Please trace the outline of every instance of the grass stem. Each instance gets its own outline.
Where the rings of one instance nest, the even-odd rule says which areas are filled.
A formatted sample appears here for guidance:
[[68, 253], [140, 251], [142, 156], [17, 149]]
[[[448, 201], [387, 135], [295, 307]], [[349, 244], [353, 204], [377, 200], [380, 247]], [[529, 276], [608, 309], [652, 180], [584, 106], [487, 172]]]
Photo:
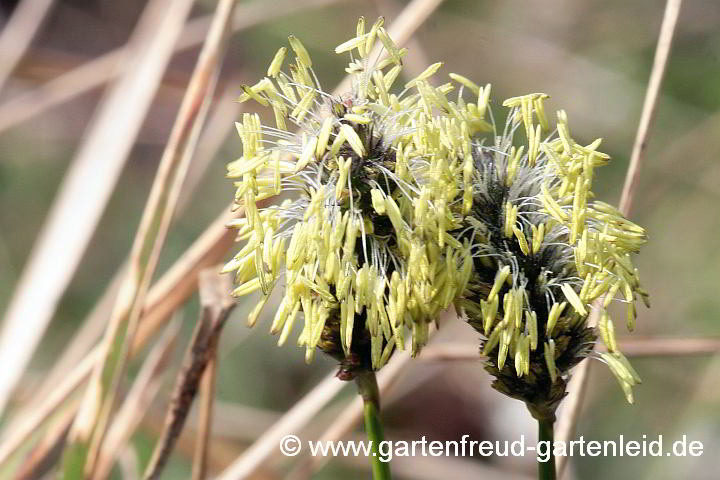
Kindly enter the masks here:
[[555, 420], [551, 419], [538, 419], [538, 432], [539, 442], [547, 442], [547, 458], [542, 461], [538, 457], [538, 480], [556, 480], [556, 467], [553, 449], [554, 431], [553, 433], [554, 421]]
[[371, 460], [373, 476], [373, 480], [387, 480], [391, 479], [390, 467], [388, 461], [382, 461], [382, 456], [380, 452], [380, 444], [384, 441], [383, 430], [380, 413], [379, 391], [375, 373], [371, 371], [367, 371], [362, 373], [356, 377], [356, 382], [359, 392], [363, 399], [364, 423], [367, 437], [371, 444], [372, 455]]

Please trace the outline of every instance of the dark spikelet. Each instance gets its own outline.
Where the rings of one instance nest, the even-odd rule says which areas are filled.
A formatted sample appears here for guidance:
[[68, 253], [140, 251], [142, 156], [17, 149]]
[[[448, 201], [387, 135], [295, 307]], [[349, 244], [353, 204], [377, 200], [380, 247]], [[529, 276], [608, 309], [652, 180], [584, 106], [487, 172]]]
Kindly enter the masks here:
[[[598, 335], [586, 325], [592, 303], [607, 293], [606, 305], [618, 291], [622, 291], [629, 306], [629, 319], [634, 321], [634, 294], [645, 296], [629, 257], [647, 240], [642, 229], [623, 218], [615, 209], [601, 202], [590, 203], [593, 169], [609, 159], [597, 150], [598, 141], [584, 148], [570, 139], [565, 112], [558, 112], [557, 138], [540, 139], [541, 129], [532, 125], [535, 116], [543, 126], [547, 124], [542, 106], [544, 95], [534, 94], [505, 101], [511, 109], [503, 134], [495, 136], [492, 146], [477, 141], [472, 148], [473, 174], [464, 181], [472, 196], [472, 206], [464, 220], [465, 226], [454, 232], [460, 239], [469, 241], [473, 255], [473, 271], [466, 293], [458, 303], [464, 310], [469, 324], [481, 334], [481, 353], [486, 356], [485, 369], [495, 377], [493, 388], [509, 396], [524, 401], [534, 416], [540, 419], [554, 418], [554, 412], [564, 396], [571, 369], [586, 357], [596, 355], [591, 351]], [[630, 401], [631, 387], [640, 380], [620, 352], [614, 351], [614, 325], [603, 309], [599, 332], [611, 351], [603, 357], [618, 378]], [[521, 123], [525, 125], [527, 145], [519, 147], [514, 144], [514, 133]]]

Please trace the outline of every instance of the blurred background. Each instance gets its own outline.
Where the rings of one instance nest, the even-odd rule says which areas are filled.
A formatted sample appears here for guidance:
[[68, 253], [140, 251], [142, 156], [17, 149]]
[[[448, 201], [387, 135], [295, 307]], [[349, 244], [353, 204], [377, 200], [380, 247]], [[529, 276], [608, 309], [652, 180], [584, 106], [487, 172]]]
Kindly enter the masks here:
[[[665, 2], [653, 0], [591, 2], [574, 0], [522, 1], [444, 0], [409, 40], [405, 74], [412, 77], [437, 60], [446, 62], [437, 77], [455, 71], [481, 84], [492, 83], [495, 113], [501, 112], [503, 98], [542, 91], [550, 95], [548, 110], [566, 109], [574, 138], [585, 144], [601, 136], [613, 163], [598, 172], [595, 189], [599, 200], [618, 203], [655, 50]], [[720, 3], [714, 0], [694, 0], [683, 5], [631, 219], [648, 230], [650, 241], [635, 261], [652, 301], [652, 309], [640, 308], [635, 336], [714, 338], [720, 336], [720, 252], [715, 243], [720, 236], [720, 162]], [[62, 0], [49, 3], [45, 20], [0, 90], [0, 312], [6, 311], [66, 174], [114, 79], [134, 65], [106, 55], [126, 45], [147, 3], [141, 0]], [[291, 33], [301, 39], [310, 52], [320, 81], [328, 92], [343, 78], [347, 57], [333, 54], [334, 47], [354, 35], [357, 18], [363, 14], [370, 23], [381, 14], [389, 25], [409, 3], [401, 0], [239, 1], [236, 33], [231, 37], [215, 96], [155, 277], [167, 270], [231, 202], [234, 188], [224, 176], [226, 163], [240, 156], [241, 145], [232, 124], [243, 111], [258, 111], [264, 119], [272, 118], [255, 103], [234, 104], [242, 83], [253, 84], [263, 76], [273, 55]], [[128, 255], [155, 172], [200, 50], [203, 29], [180, 33], [179, 47], [166, 68], [97, 227], [12, 398], [3, 421], [5, 426], [17, 411], [37, 400], [38, 388], [62, 359], [78, 359], [96, 343], [107, 317], [107, 305], [100, 308], [100, 320], [89, 326], [85, 321]], [[697, 351], [682, 355], [653, 355], [632, 360], [644, 382], [636, 391], [635, 405], [628, 405], [610, 372], [596, 361], [591, 370], [590, 389], [576, 432], [587, 440], [636, 439], [664, 434], [666, 443], [683, 437], [704, 442], [704, 455], [694, 458], [572, 458], [569, 478], [716, 479], [720, 444], [720, 357]], [[252, 331], [244, 324], [255, 299], [249, 297], [236, 307], [221, 338], [217, 373], [215, 423], [210, 452], [210, 473], [220, 472], [335, 367], [320, 355], [309, 367], [303, 363], [304, 350], [290, 345], [279, 349], [268, 332], [271, 308]], [[535, 427], [522, 404], [493, 392], [480, 361], [420, 361], [412, 361], [385, 397], [386, 436], [391, 439], [459, 440], [464, 433], [478, 440], [535, 438]], [[398, 478], [533, 478], [534, 458], [430, 458], [397, 459], [392, 465]], [[199, 309], [196, 294], [175, 315], [183, 326], [161, 389], [131, 440], [127, 457], [142, 471], [161, 427], [169, 391]], [[350, 384], [298, 435], [313, 439], [341, 414], [355, 390]], [[192, 461], [193, 422], [192, 418], [162, 478], [188, 478]], [[332, 459], [312, 478], [370, 478], [365, 459]], [[477, 344], [476, 333], [456, 319], [443, 323], [437, 341]], [[283, 478], [303, 457], [283, 458], [276, 451], [253, 478]], [[196, 22], [214, 11], [215, 1], [197, 0], [189, 17]], [[1, 1], [3, 23], [19, 8], [16, 1]], [[115, 467], [112, 478], [127, 478], [129, 466]], [[79, 70], [100, 57], [106, 61], [94, 70]], [[81, 356], [63, 357], [71, 344]], [[101, 166], [105, 158], [100, 148], [93, 159]], [[99, 177], [83, 178], [89, 191]], [[136, 375], [140, 360], [130, 366], [130, 375]], [[36, 291], [37, 303], [45, 301], [44, 291]], [[616, 312], [618, 326], [625, 313]], [[53, 254], [66, 255], [62, 246]]]

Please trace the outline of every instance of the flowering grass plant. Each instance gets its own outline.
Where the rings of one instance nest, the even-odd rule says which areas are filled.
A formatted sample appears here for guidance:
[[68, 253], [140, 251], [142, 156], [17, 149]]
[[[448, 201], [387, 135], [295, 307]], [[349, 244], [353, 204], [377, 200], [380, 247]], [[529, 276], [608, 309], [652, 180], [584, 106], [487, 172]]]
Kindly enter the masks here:
[[[599, 150], [600, 139], [583, 146], [571, 138], [566, 112], [559, 111], [552, 132], [543, 104], [548, 95], [538, 93], [507, 99], [502, 105], [511, 109], [501, 132], [490, 109], [490, 85], [481, 87], [461, 75], [449, 74], [452, 81], [435, 87], [434, 76], [443, 65], [437, 62], [403, 86], [397, 86], [405, 51], [394, 44], [379, 19], [368, 29], [361, 17], [355, 37], [336, 47], [336, 54], [350, 53], [351, 91], [338, 96], [323, 91], [307, 51], [297, 37], [288, 38], [294, 59], [285, 74], [286, 46], [277, 52], [264, 79], [244, 89], [240, 101], [253, 100], [273, 110], [274, 126], [262, 125], [258, 114], [245, 114], [237, 126], [243, 145], [242, 156], [228, 165], [228, 177], [236, 182], [235, 206], [245, 209], [245, 217], [232, 223], [244, 245], [223, 270], [235, 273], [236, 297], [262, 290], [262, 297], [248, 317], [253, 326], [274, 289], [281, 288], [281, 299], [270, 328], [284, 345], [300, 317], [303, 323], [296, 343], [305, 348], [308, 363], [318, 349], [339, 361], [339, 378], [356, 381], [366, 402], [366, 425], [372, 438], [379, 438], [378, 397], [373, 373], [387, 363], [394, 351], [409, 347], [415, 355], [428, 340], [429, 325], [453, 303], [479, 333], [487, 369], [495, 378], [494, 389], [525, 402], [546, 433], [551, 432], [557, 406], [565, 395], [570, 369], [588, 355], [607, 363], [630, 401], [638, 376], [616, 346], [615, 327], [605, 308], [620, 295], [627, 306], [627, 328], [634, 328], [636, 296], [646, 299], [630, 257], [646, 242], [645, 232], [608, 204], [594, 200], [592, 186], [595, 170], [610, 159]], [[587, 324], [592, 309], [600, 313], [598, 329], [608, 353], [593, 353], [596, 331]], [[386, 465], [373, 466], [377, 479], [390, 475]], [[258, 202], [276, 196], [279, 201], [263, 207]]]

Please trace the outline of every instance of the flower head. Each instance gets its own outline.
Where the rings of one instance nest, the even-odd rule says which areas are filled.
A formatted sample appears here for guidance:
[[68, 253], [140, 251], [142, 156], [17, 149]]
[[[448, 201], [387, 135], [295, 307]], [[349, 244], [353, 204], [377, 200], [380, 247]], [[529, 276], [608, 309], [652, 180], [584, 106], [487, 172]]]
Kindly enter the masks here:
[[[498, 390], [525, 401], [536, 416], [551, 416], [564, 395], [569, 370], [592, 351], [596, 331], [587, 326], [590, 309], [600, 308], [599, 331], [609, 351], [599, 355], [619, 380], [630, 402], [638, 376], [616, 347], [613, 322], [604, 309], [620, 294], [627, 305], [628, 328], [635, 324], [635, 296], [646, 297], [630, 258], [647, 240], [643, 229], [623, 217], [613, 206], [592, 199], [593, 170], [610, 159], [599, 151], [600, 139], [584, 147], [571, 138], [565, 112], [559, 111], [553, 133], [543, 107], [544, 93], [506, 99], [510, 112], [502, 133], [484, 119], [489, 114], [490, 86], [481, 87], [461, 75], [449, 74], [453, 82], [434, 87], [429, 81], [442, 65], [436, 62], [401, 89], [396, 88], [405, 50], [396, 47], [379, 20], [367, 31], [361, 17], [354, 37], [336, 48], [336, 53], [350, 52], [351, 91], [338, 96], [322, 91], [307, 51], [296, 37], [289, 38], [295, 57], [287, 75], [282, 68], [289, 50], [281, 48], [272, 60], [267, 77], [252, 86], [244, 86], [241, 101], [252, 99], [274, 111], [275, 127], [262, 125], [258, 115], [245, 114], [238, 126], [244, 156], [228, 165], [228, 176], [236, 180], [236, 206], [245, 210], [245, 218], [233, 222], [245, 245], [224, 269], [236, 272], [236, 296], [262, 289], [263, 297], [248, 319], [253, 325], [275, 286], [282, 286], [282, 298], [270, 329], [285, 343], [298, 317], [304, 320], [298, 343], [306, 348], [306, 359], [310, 362], [317, 347], [340, 361], [340, 377], [350, 379], [359, 371], [382, 368], [396, 348], [404, 349], [408, 330], [414, 353], [427, 341], [429, 323], [454, 301], [467, 315], [470, 324], [484, 336], [482, 349]], [[257, 202], [282, 195], [282, 202], [263, 207]], [[526, 142], [521, 146], [514, 138], [522, 125]], [[457, 89], [456, 101], [448, 95]]]
[[[552, 416], [564, 395], [569, 369], [591, 353], [596, 334], [587, 324], [590, 309], [600, 308], [599, 330], [609, 352], [599, 355], [618, 379], [628, 399], [632, 403], [632, 388], [640, 379], [616, 346], [613, 323], [605, 309], [620, 294], [627, 306], [627, 323], [630, 330], [634, 327], [636, 294], [646, 298], [630, 256], [646, 242], [645, 232], [608, 204], [593, 200], [592, 185], [595, 168], [607, 164], [609, 157], [598, 150], [600, 139], [584, 147], [571, 138], [565, 111], [558, 112], [556, 130], [548, 136], [549, 124], [543, 108], [544, 93], [507, 99], [503, 105], [511, 109], [503, 132], [495, 134], [491, 145], [475, 140], [472, 149], [473, 173], [464, 186], [472, 188], [472, 206], [465, 220], [466, 227], [457, 233], [459, 239], [470, 239], [474, 264], [468, 295], [460, 302], [472, 326], [484, 336], [482, 351], [488, 357], [487, 370], [497, 378], [492, 386], [509, 396], [523, 400], [537, 418]], [[522, 125], [527, 141], [517, 146], [516, 132]], [[593, 302], [604, 297], [599, 307]]]
[[[451, 206], [463, 200], [463, 191], [456, 182], [456, 172], [463, 164], [458, 149], [468, 148], [470, 135], [489, 126], [484, 119], [484, 108], [467, 109], [444, 98], [451, 85], [431, 89], [425, 80], [441, 66], [435, 63], [398, 93], [394, 93], [405, 50], [394, 45], [379, 19], [366, 33], [364, 19], [360, 19], [355, 37], [336, 48], [337, 53], [352, 52], [347, 72], [352, 76], [352, 91], [337, 96], [324, 92], [312, 68], [312, 60], [298, 39], [290, 36], [290, 46], [296, 56], [288, 75], [281, 70], [288, 50], [281, 47], [268, 69], [268, 76], [253, 86], [244, 86], [241, 101], [252, 99], [274, 111], [275, 127], [262, 125], [257, 115], [246, 114], [237, 126], [243, 145], [243, 156], [228, 165], [228, 176], [236, 181], [236, 205], [245, 209], [245, 217], [232, 223], [245, 245], [223, 270], [236, 272], [236, 296], [262, 289], [263, 297], [249, 317], [253, 325], [274, 287], [280, 285], [283, 295], [270, 330], [284, 344], [299, 316], [305, 321], [297, 343], [306, 347], [306, 359], [310, 362], [317, 347], [341, 361], [340, 377], [351, 379], [358, 370], [377, 369], [386, 363], [395, 348], [405, 348], [405, 329], [410, 330], [413, 353], [427, 341], [429, 323], [464, 291], [472, 269], [469, 243], [449, 234], [461, 227], [462, 219]], [[261, 208], [258, 201], [283, 194], [287, 197], [280, 203]], [[437, 103], [455, 111], [441, 117], [431, 116]]]

